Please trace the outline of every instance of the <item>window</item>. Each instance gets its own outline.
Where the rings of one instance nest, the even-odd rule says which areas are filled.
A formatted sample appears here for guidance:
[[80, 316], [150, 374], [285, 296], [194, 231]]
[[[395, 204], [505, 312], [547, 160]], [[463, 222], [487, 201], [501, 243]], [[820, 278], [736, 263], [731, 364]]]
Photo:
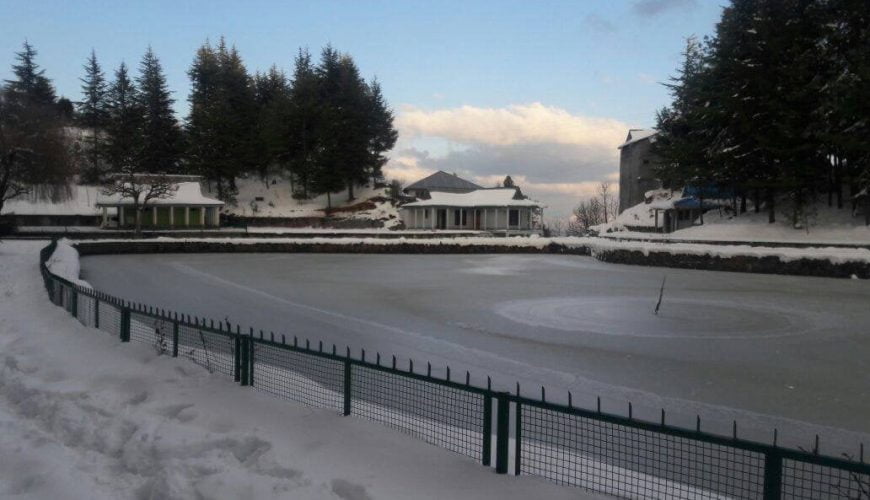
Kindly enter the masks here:
[[461, 210], [454, 210], [454, 225], [456, 226], [460, 226], [461, 224]]
[[466, 226], [467, 224], [467, 210], [463, 209], [462, 211], [461, 209], [461, 224], [462, 226]]
[[429, 219], [429, 211], [428, 209], [424, 209], [424, 219]]
[[519, 224], [519, 210], [510, 210], [509, 213], [509, 225], [512, 226], [518, 226]]

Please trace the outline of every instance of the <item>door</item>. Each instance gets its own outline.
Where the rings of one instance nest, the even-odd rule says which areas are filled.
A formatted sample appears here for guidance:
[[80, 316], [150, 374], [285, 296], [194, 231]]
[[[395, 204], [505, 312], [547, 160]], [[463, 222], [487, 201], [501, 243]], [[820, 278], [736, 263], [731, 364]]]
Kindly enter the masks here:
[[482, 221], [481, 218], [481, 213], [479, 210], [475, 210], [475, 216], [474, 229], [476, 230], [480, 230]]
[[436, 225], [437, 229], [446, 229], [447, 225], [447, 209], [437, 209], [437, 218]]

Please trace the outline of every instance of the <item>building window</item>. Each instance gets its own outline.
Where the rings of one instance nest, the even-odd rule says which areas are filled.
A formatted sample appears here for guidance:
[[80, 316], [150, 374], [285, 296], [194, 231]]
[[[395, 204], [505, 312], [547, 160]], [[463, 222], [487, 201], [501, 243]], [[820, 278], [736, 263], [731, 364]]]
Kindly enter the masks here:
[[456, 226], [460, 226], [461, 224], [461, 210], [454, 210], [454, 225]]
[[468, 210], [464, 209], [462, 210], [461, 211], [461, 224], [462, 226], [466, 226], [467, 224], [467, 216]]
[[518, 226], [519, 224], [519, 211], [517, 210], [510, 210], [509, 213], [509, 225], [512, 226]]
[[429, 211], [430, 210], [426, 209], [424, 211], [424, 219], [429, 219]]

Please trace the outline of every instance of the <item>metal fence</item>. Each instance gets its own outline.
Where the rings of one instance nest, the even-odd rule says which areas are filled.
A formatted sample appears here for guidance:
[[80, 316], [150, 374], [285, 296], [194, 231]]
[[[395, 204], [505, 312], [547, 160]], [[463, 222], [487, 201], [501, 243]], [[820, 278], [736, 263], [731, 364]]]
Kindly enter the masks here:
[[870, 466], [864, 462], [862, 445], [857, 457], [833, 457], [740, 439], [735, 434], [729, 437], [667, 425], [665, 421], [653, 422], [586, 409], [546, 402], [543, 389], [540, 400], [521, 396], [472, 385], [467, 371], [463, 380], [452, 379], [448, 368], [445, 380], [431, 376], [431, 365], [422, 373], [415, 372], [413, 362], [398, 368], [396, 359], [367, 361], [364, 350], [359, 357], [317, 344], [232, 326], [128, 302], [70, 282], [51, 273], [45, 264], [57, 245], [53, 243], [41, 251], [41, 269], [50, 300], [70, 312], [79, 322], [117, 336], [122, 342], [142, 342], [169, 356], [186, 358], [208, 370], [277, 397], [374, 421], [493, 467], [497, 472], [539, 476], [558, 483], [625, 498], [649, 499], [666, 498], [705, 499], [733, 498], [762, 499], [870, 499]]

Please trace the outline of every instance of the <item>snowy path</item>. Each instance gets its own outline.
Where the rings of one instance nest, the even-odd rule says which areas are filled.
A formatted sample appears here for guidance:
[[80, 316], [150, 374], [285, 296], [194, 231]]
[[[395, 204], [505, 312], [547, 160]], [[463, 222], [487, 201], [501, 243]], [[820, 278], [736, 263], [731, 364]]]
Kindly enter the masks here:
[[50, 498], [248, 498], [341, 499], [345, 500], [427, 498], [577, 498], [579, 490], [560, 487], [536, 479], [499, 476], [471, 461], [373, 423], [298, 406], [238, 386], [185, 361], [157, 355], [150, 346], [120, 343], [105, 333], [83, 327], [46, 299], [36, 264], [41, 242], [6, 242], [0, 245], [0, 498]]
[[[823, 453], [855, 452], [860, 441], [869, 442], [870, 376], [865, 368], [870, 342], [865, 326], [870, 323], [870, 283], [862, 281], [706, 272], [611, 265], [576, 256], [522, 255], [210, 255], [150, 255], [89, 257], [82, 260], [85, 277], [99, 289], [137, 301], [289, 335], [374, 353], [397, 356], [405, 367], [410, 356], [418, 367], [432, 361], [434, 374], [441, 374], [448, 363], [455, 374], [471, 370], [473, 383], [484, 384], [486, 374], [506, 390], [520, 380], [524, 394], [537, 394], [541, 384], [548, 388], [548, 400], [559, 400], [572, 390], [575, 404], [593, 407], [598, 394], [605, 410], [624, 414], [629, 400], [634, 403], [634, 415], [658, 420], [660, 408], [667, 408], [669, 422], [693, 427], [696, 413], [702, 416], [704, 429], [730, 434], [732, 418], [738, 420], [742, 437], [769, 441], [774, 427], [778, 428], [781, 444], [809, 446], [815, 433], [821, 434]], [[650, 314], [664, 274], [668, 283], [661, 315]]]

